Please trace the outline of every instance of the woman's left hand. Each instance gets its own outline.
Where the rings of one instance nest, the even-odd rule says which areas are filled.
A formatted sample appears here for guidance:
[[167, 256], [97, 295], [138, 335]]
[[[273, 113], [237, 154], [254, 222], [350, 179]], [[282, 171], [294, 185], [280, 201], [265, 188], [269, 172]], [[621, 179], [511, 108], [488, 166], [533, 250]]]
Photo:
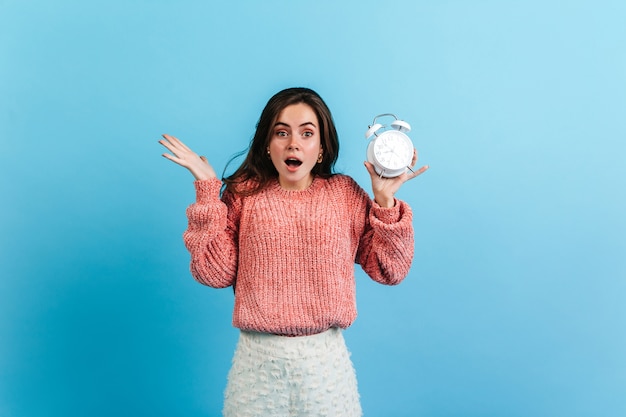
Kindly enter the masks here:
[[365, 165], [370, 175], [372, 182], [372, 189], [374, 196], [374, 200], [382, 207], [393, 207], [395, 194], [403, 183], [418, 176], [426, 171], [430, 167], [426, 164], [417, 170], [412, 170], [418, 159], [417, 152], [414, 148], [413, 156], [410, 167], [410, 170], [394, 178], [385, 178], [376, 173], [373, 165], [369, 162], [365, 162]]

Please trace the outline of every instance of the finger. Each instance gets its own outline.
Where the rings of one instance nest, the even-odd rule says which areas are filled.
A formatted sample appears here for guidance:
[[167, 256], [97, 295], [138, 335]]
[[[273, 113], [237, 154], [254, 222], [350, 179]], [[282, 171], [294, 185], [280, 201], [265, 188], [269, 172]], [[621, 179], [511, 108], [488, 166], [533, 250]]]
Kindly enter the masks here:
[[166, 140], [159, 140], [158, 143], [160, 143], [162, 145], [173, 154], [177, 156], [180, 151], [180, 148], [177, 149], [173, 144]]
[[416, 149], [414, 147], [413, 152], [413, 154], [411, 164], [410, 166], [413, 167], [417, 162], [418, 158], [418, 154]]
[[420, 175], [429, 169], [429, 167], [428, 165], [424, 165], [419, 169], [415, 171], [413, 171], [413, 173], [410, 177], [409, 179], [412, 179]]
[[172, 151], [172, 144], [166, 139], [162, 139], [157, 142], [169, 150]]
[[378, 176], [378, 175], [375, 170], [373, 165], [369, 162], [364, 162], [364, 164], [370, 176]]
[[176, 138], [170, 135], [166, 134], [162, 134], [161, 136], [169, 143], [175, 143], [176, 139]]
[[176, 163], [178, 163], [178, 158], [167, 153], [163, 153], [162, 156], [167, 159]]
[[174, 145], [183, 149], [183, 150], [190, 151], [192, 150], [184, 144], [181, 140], [174, 136], [167, 134], [163, 134], [162, 136], [172, 143]]
[[174, 155], [173, 155], [165, 153], [161, 155], [167, 159], [179, 165], [188, 169], [189, 169], [189, 163], [183, 159], [179, 158]]

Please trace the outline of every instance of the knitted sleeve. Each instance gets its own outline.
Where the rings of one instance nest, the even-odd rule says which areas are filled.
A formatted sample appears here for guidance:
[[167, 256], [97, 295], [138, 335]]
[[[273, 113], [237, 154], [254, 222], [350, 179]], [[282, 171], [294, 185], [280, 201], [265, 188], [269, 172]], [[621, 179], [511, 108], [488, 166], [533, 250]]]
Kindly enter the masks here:
[[242, 202], [230, 193], [225, 192], [222, 200], [218, 197], [222, 182], [217, 179], [194, 181], [196, 192], [196, 202], [187, 208], [188, 227], [183, 236], [184, 243], [191, 256], [190, 269], [193, 277], [202, 284], [217, 288], [223, 288], [232, 285], [236, 277], [238, 260], [237, 241], [238, 219]]
[[356, 257], [356, 261], [373, 280], [388, 285], [397, 285], [408, 275], [412, 262], [414, 253], [414, 232], [412, 222], [412, 212], [410, 206], [401, 200], [395, 199], [395, 205], [391, 208], [383, 208], [366, 196], [365, 224], [360, 238]]

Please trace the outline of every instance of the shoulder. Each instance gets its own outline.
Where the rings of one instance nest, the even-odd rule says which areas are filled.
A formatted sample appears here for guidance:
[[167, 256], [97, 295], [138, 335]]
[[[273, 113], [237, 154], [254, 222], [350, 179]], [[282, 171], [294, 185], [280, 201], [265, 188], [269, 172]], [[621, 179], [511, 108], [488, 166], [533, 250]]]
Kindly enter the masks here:
[[360, 199], [369, 199], [369, 197], [363, 188], [351, 177], [347, 175], [343, 174], [336, 174], [326, 180], [327, 187], [333, 191], [340, 194], [345, 197]]
[[258, 191], [260, 187], [260, 182], [253, 178], [248, 179], [244, 179], [229, 181], [223, 192], [223, 196], [230, 196], [230, 198], [240, 198], [252, 195]]
[[326, 180], [328, 185], [340, 187], [358, 187], [360, 188], [356, 181], [351, 177], [347, 175], [343, 174], [334, 174]]

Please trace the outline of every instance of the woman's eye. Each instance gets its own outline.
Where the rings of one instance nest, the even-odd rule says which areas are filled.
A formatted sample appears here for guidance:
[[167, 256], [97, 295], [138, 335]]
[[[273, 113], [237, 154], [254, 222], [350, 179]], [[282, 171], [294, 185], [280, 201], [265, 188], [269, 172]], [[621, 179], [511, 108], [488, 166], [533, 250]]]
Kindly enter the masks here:
[[285, 131], [278, 131], [277, 133], [276, 131], [276, 136], [282, 137], [286, 137], [287, 136], [287, 132]]
[[309, 137], [313, 136], [313, 132], [309, 131], [307, 131], [303, 133], [304, 138], [305, 137]]

